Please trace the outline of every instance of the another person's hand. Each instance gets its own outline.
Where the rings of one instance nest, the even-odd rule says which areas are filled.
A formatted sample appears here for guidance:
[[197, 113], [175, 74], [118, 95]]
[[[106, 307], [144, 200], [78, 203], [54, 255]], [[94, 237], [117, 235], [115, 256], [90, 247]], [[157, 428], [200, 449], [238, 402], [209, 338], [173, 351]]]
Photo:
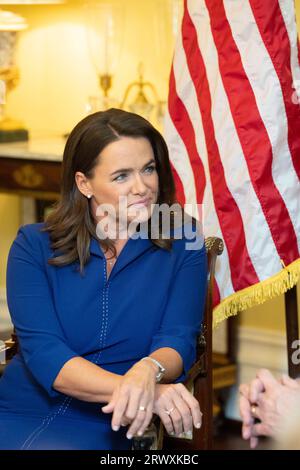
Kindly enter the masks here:
[[[242, 433], [244, 439], [250, 439], [250, 447], [255, 448], [258, 442], [258, 436], [269, 436], [275, 438], [281, 434], [285, 428], [287, 419], [293, 416], [294, 410], [299, 408], [300, 400], [300, 386], [299, 382], [285, 375], [278, 382], [268, 370], [262, 369], [257, 373], [257, 377], [248, 385], [244, 384], [240, 386], [240, 411], [243, 422]], [[255, 422], [256, 418], [260, 422]]]
[[250, 447], [255, 448], [258, 443], [258, 438], [254, 435], [253, 430], [254, 423], [256, 418], [253, 414], [253, 410], [257, 410], [257, 401], [259, 394], [264, 391], [264, 386], [263, 382], [259, 379], [257, 374], [257, 377], [248, 384], [241, 384], [239, 389], [240, 393], [240, 398], [239, 403], [240, 413], [242, 420], [242, 437], [246, 440], [250, 439]]
[[193, 429], [193, 425], [197, 428], [201, 428], [202, 416], [198, 402], [182, 383], [176, 384], [157, 384], [156, 389], [154, 408], [154, 413], [159, 416], [165, 428], [169, 434], [178, 436], [184, 432], [191, 432]]
[[152, 419], [155, 395], [156, 377], [156, 370], [154, 365], [149, 361], [139, 361], [130, 368], [122, 378], [119, 385], [115, 390], [110, 401], [106, 406], [102, 407], [103, 413], [113, 413], [112, 420], [112, 428], [117, 431], [121, 425], [125, 426], [131, 424], [127, 432], [127, 437], [130, 438], [135, 434], [142, 435]]

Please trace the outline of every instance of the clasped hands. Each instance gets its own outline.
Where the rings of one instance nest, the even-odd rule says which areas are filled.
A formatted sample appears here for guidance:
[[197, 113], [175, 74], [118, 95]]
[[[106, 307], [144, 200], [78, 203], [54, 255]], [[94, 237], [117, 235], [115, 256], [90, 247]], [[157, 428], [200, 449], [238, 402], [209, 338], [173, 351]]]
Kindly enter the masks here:
[[254, 448], [258, 445], [258, 436], [268, 436], [274, 438], [281, 435], [285, 428], [287, 419], [293, 416], [294, 411], [299, 408], [300, 398], [300, 383], [284, 374], [278, 381], [268, 369], [261, 369], [256, 373], [256, 378], [248, 384], [242, 384], [240, 387], [240, 399], [239, 403], [242, 420], [242, 437], [250, 442], [250, 447]]
[[153, 413], [159, 416], [164, 426], [169, 434], [179, 436], [184, 432], [192, 432], [193, 426], [200, 428], [202, 415], [198, 402], [183, 384], [155, 384], [156, 370], [150, 362], [146, 361], [140, 361], [135, 364], [129, 370], [121, 379], [117, 387], [116, 387], [108, 404], [101, 408], [104, 413], [113, 413], [111, 424], [113, 430], [117, 431], [122, 426], [129, 426], [126, 436], [129, 440], [135, 435], [142, 436], [152, 419]]

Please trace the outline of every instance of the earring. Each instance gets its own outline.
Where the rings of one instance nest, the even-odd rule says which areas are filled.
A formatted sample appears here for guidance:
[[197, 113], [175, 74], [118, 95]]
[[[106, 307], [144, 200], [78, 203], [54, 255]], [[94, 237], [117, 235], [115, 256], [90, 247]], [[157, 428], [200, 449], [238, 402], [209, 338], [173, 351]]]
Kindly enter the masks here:
[[89, 200], [92, 196], [92, 194], [88, 194], [87, 197]]

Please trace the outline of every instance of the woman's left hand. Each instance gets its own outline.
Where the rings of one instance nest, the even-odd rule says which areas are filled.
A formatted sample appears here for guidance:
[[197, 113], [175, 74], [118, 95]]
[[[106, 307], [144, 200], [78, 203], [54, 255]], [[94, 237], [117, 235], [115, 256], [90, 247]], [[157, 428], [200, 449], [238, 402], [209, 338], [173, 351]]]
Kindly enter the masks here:
[[154, 408], [154, 413], [159, 416], [167, 432], [172, 435], [176, 434], [179, 437], [183, 432], [188, 433], [192, 432], [194, 426], [199, 429], [201, 427], [202, 419], [202, 413], [200, 409], [199, 403], [190, 391], [181, 383], [177, 383], [175, 384], [158, 384], [156, 387], [156, 394]]
[[142, 435], [152, 419], [154, 403], [156, 380], [156, 371], [155, 366], [149, 361], [139, 361], [130, 368], [114, 391], [111, 398], [110, 402], [101, 409], [105, 413], [113, 413], [112, 420], [112, 428], [117, 431], [121, 425], [125, 425], [131, 423], [127, 433], [129, 440], [134, 434]]

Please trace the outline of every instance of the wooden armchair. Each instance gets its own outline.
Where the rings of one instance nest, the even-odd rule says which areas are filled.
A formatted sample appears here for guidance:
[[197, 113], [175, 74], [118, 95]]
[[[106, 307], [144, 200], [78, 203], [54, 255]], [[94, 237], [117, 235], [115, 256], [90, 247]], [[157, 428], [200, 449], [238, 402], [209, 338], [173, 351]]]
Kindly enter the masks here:
[[203, 414], [202, 419], [202, 425], [199, 430], [194, 427], [192, 437], [186, 436], [181, 438], [169, 436], [164, 430], [163, 426], [158, 417], [155, 417], [142, 437], [134, 436], [132, 449], [137, 450], [154, 450], [158, 449], [177, 450], [207, 450], [212, 448], [213, 422], [213, 392], [212, 371], [213, 367], [212, 360], [212, 299], [216, 258], [223, 252], [223, 242], [220, 238], [210, 237], [205, 240], [205, 242], [208, 258], [208, 282], [206, 302], [202, 328], [197, 341], [197, 358], [195, 363], [189, 372], [188, 376], [184, 384], [194, 395], [199, 402]]
[[5, 354], [6, 362], [10, 361], [14, 355], [18, 352], [18, 340], [14, 330], [11, 335], [11, 338], [5, 341], [4, 342], [5, 346], [3, 351], [5, 351]]
[[[194, 395], [199, 402], [203, 414], [202, 419], [202, 425], [199, 430], [194, 428], [192, 437], [186, 436], [182, 438], [172, 437], [165, 433], [163, 426], [158, 417], [155, 417], [144, 435], [140, 437], [134, 435], [132, 449], [135, 450], [164, 449], [177, 450], [206, 450], [212, 448], [213, 420], [213, 395], [212, 372], [212, 298], [216, 258], [223, 252], [223, 242], [220, 238], [210, 237], [205, 240], [205, 242], [208, 258], [208, 283], [206, 301], [202, 329], [199, 335], [197, 343], [197, 360], [189, 372], [188, 376], [184, 384]], [[14, 332], [11, 338], [5, 342], [6, 360], [8, 361], [18, 352], [18, 342], [16, 334]]]

